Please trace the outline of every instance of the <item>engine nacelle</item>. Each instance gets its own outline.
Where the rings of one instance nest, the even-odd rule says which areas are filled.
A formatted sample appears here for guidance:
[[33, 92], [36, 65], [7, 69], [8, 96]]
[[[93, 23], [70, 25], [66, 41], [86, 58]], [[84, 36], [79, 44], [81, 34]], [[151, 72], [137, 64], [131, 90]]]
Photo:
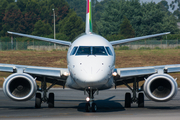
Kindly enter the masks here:
[[176, 94], [178, 90], [178, 87], [175, 79], [171, 76], [167, 74], [154, 74], [152, 75], [145, 81], [144, 86], [144, 91], [147, 97], [152, 100], [155, 101], [159, 102], [163, 102], [171, 100]]
[[13, 100], [18, 101], [26, 101], [30, 99], [35, 96], [35, 94], [37, 90], [37, 85], [34, 78], [28, 74], [24, 73], [14, 73], [16, 74], [11, 74], [11, 75], [7, 77], [3, 84], [3, 90], [6, 95]]

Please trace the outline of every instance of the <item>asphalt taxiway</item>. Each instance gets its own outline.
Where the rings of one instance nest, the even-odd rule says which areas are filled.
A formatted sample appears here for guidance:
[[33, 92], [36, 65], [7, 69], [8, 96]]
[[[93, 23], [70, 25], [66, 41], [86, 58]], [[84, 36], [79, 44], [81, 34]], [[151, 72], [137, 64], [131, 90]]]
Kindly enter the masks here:
[[29, 101], [23, 102], [17, 102], [13, 101], [6, 97], [0, 88], [0, 120], [11, 120], [28, 119], [57, 120], [61, 119], [76, 120], [82, 120], [86, 119], [97, 120], [95, 119], [102, 120], [111, 120], [109, 119], [118, 120], [132, 120], [130, 119], [137, 120], [148, 120], [152, 119], [154, 120], [158, 119], [167, 120], [180, 120], [180, 89], [178, 93], [175, 98], [168, 102], [154, 102], [145, 98], [145, 108], [138, 108], [136, 104], [132, 104], [132, 108], [124, 108], [124, 94], [130, 90], [124, 89], [113, 89], [101, 91], [100, 90], [99, 95], [95, 95], [95, 102], [98, 108], [97, 112], [85, 112], [85, 109], [84, 109], [86, 101], [85, 100], [86, 96], [83, 91], [79, 91], [70, 89], [53, 89], [49, 92], [55, 92], [55, 108], [48, 108], [46, 103], [42, 104], [42, 109], [34, 109], [34, 98]]

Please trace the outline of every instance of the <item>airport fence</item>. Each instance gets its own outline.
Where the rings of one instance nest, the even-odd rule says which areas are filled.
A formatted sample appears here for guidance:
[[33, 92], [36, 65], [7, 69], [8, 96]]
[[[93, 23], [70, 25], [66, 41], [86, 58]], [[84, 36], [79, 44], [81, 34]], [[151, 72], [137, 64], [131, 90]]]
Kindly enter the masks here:
[[[56, 44], [55, 46], [54, 43], [47, 42], [35, 40], [27, 41], [15, 41], [17, 40], [10, 41], [12, 40], [2, 41], [0, 39], [0, 48], [1, 52], [3, 50], [55, 50], [53, 49], [62, 50], [67, 50], [68, 48], [68, 47]], [[140, 40], [142, 41], [138, 41], [124, 44], [115, 46], [115, 49], [148, 49], [172, 49], [176, 48], [180, 49], [180, 40]]]
[[123, 44], [119, 46], [116, 46], [117, 48], [124, 49], [122, 48], [127, 49], [180, 49], [180, 40], [142, 40], [138, 41], [132, 42], [124, 44]]
[[0, 41], [0, 48], [1, 52], [3, 50], [50, 50], [48, 51], [56, 49], [59, 50], [67, 50], [68, 48], [68, 47], [52, 43], [48, 42], [34, 40], [30, 41], [17, 41], [15, 40], [11, 41], [11, 40], [6, 42], [4, 41]]

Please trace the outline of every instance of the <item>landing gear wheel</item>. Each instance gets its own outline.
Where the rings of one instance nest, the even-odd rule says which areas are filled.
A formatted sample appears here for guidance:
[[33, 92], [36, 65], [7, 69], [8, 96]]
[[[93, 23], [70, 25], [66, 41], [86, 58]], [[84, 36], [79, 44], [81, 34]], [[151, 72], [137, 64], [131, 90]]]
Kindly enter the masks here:
[[86, 103], [86, 104], [85, 108], [86, 112], [90, 112], [90, 103]]
[[48, 106], [50, 108], [54, 108], [54, 93], [49, 93]]
[[41, 101], [42, 103], [41, 93], [36, 93], [35, 102], [35, 108], [41, 108]]
[[138, 107], [143, 108], [144, 106], [144, 94], [143, 93], [139, 93], [138, 98]]
[[94, 103], [92, 103], [92, 112], [96, 112], [97, 110], [97, 105]]
[[125, 96], [125, 108], [130, 108], [131, 106], [131, 94], [130, 93], [126, 93]]

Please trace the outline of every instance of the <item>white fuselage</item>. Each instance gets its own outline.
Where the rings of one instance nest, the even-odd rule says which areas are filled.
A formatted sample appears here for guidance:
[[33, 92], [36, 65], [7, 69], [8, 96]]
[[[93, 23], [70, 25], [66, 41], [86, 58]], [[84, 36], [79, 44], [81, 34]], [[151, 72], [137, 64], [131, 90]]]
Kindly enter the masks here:
[[114, 65], [115, 61], [115, 53], [113, 48], [111, 44], [104, 38], [98, 35], [94, 34], [86, 34], [78, 38], [73, 42], [68, 51], [67, 58], [68, 63], [68, 67], [70, 74], [65, 85], [71, 88], [76, 89], [83, 90], [87, 88], [99, 89], [99, 90], [111, 88], [113, 85], [113, 80], [112, 73], [115, 67]]

